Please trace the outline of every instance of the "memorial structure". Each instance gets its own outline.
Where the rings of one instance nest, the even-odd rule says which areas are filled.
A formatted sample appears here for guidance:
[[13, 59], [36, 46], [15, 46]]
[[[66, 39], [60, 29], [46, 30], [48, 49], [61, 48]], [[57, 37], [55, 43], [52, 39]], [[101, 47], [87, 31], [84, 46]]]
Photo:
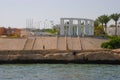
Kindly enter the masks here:
[[90, 19], [78, 18], [61, 18], [60, 21], [60, 35], [63, 36], [93, 36], [94, 34], [94, 21]]

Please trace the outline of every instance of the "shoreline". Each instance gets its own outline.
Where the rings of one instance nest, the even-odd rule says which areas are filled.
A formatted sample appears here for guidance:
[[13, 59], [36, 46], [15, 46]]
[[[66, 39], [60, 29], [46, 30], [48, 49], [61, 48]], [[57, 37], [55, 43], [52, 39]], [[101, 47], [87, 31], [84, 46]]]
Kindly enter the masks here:
[[4, 51], [0, 51], [0, 64], [37, 64], [35, 63], [44, 64], [67, 64], [71, 63], [76, 64], [120, 64], [120, 53], [115, 52], [111, 50], [82, 50], [84, 51], [78, 50], [2, 50]]

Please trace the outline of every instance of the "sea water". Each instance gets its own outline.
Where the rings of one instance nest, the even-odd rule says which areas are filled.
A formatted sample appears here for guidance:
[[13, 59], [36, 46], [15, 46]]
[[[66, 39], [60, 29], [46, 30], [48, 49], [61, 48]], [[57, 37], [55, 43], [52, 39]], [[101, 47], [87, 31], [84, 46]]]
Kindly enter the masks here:
[[120, 80], [120, 65], [111, 65], [95, 64], [6, 64], [4, 65], [0, 65], [0, 80]]

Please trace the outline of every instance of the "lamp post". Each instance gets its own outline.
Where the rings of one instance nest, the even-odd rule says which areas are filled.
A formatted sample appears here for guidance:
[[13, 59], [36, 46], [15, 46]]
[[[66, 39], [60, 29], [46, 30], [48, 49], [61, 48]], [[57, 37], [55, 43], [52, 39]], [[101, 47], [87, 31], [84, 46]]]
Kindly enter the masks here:
[[44, 42], [43, 47], [43, 51], [45, 48], [45, 33], [46, 23], [47, 19], [45, 19], [44, 24], [44, 31], [43, 40]]

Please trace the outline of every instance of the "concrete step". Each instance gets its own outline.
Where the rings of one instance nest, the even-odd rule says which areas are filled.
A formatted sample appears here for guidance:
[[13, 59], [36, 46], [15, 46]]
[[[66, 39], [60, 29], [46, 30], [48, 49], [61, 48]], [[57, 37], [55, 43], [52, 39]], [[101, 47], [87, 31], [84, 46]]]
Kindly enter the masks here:
[[34, 44], [34, 40], [36, 39], [29, 38], [31, 39], [27, 39], [26, 44], [25, 42], [24, 50], [32, 50]]

